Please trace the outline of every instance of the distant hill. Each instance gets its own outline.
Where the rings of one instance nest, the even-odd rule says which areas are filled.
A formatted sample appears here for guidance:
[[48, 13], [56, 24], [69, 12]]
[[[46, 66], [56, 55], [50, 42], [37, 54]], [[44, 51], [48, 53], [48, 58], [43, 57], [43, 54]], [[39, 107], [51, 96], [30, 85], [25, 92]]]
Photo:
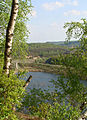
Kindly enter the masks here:
[[61, 41], [57, 42], [53, 42], [39, 43], [30, 43], [28, 44], [29, 48], [27, 52], [30, 53], [28, 54], [34, 56], [47, 57], [56, 56], [61, 53], [66, 54], [70, 52], [70, 48], [73, 47], [78, 46], [81, 44], [77, 41], [72, 41], [64, 43], [66, 42], [64, 41]]
[[61, 53], [65, 53], [69, 52], [69, 47], [65, 46], [61, 47], [63, 46], [56, 44], [52, 43], [48, 42], [50, 43], [32, 43], [28, 44], [29, 48], [29, 50], [27, 52], [29, 51], [29, 55], [36, 56], [45, 57], [49, 57], [47, 56], [51, 57], [49, 56], [55, 56]]
[[64, 46], [73, 47], [71, 46], [76, 46], [80, 45], [79, 41], [71, 41], [67, 42], [63, 41], [58, 41], [60, 42], [48, 42], [46, 43], [52, 44]]

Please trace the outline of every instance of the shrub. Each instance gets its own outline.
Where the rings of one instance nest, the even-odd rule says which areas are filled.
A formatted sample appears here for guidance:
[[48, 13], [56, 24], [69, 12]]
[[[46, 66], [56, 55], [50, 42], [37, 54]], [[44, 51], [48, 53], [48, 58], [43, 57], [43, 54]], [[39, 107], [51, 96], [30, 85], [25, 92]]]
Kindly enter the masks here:
[[17, 76], [12, 73], [9, 78], [3, 73], [2, 74], [2, 70], [0, 70], [0, 120], [17, 120], [17, 118], [15, 114], [15, 111], [13, 109], [16, 105], [16, 107], [20, 107], [24, 91], [23, 86], [24, 82], [23, 81], [18, 79]]
[[77, 120], [77, 119], [79, 116], [80, 110], [79, 112], [78, 108], [74, 107], [69, 104], [65, 104], [65, 102], [62, 104], [57, 103], [59, 102], [54, 102], [53, 105], [52, 105], [48, 103], [43, 103], [39, 105], [38, 112], [36, 113], [39, 117], [44, 118], [47, 120]]

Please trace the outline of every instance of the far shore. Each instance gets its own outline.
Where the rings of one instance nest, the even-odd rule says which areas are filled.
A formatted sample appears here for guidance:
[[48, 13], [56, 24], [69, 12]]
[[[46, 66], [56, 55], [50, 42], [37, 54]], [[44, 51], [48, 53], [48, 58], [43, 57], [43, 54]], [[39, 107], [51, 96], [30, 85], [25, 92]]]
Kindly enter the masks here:
[[[78, 71], [73, 68], [70, 67], [69, 69], [64, 66], [65, 65], [55, 65], [43, 63], [35, 62], [36, 61], [30, 62], [29, 60], [23, 61], [21, 61], [17, 60], [13, 62], [15, 71], [16, 74], [19, 70], [20, 71], [35, 72], [44, 72], [51, 73], [59, 75], [63, 75], [67, 77], [67, 76], [69, 72], [69, 70], [72, 72], [73, 75], [73, 73], [78, 74], [79, 79], [86, 80], [87, 76], [81, 76], [80, 72], [82, 71]], [[17, 64], [15, 67], [16, 62]]]
[[44, 72], [56, 74], [64, 74], [65, 75], [66, 74], [65, 70], [66, 72], [66, 67], [65, 67], [61, 65], [55, 65], [40, 63], [34, 63], [36, 62], [31, 63], [27, 63], [21, 62], [22, 63], [18, 63], [18, 69], [15, 69], [15, 72], [19, 71], [18, 70], [32, 72]]

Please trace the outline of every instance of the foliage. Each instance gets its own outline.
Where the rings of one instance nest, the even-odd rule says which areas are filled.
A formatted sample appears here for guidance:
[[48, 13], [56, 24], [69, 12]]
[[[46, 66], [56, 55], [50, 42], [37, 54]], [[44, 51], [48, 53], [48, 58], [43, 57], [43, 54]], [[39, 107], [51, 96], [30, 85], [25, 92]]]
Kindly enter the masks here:
[[77, 119], [79, 115], [79, 111], [77, 111], [78, 109], [77, 108], [72, 106], [69, 104], [66, 105], [64, 102], [61, 106], [59, 103], [55, 102], [54, 101], [53, 105], [52, 105], [48, 103], [43, 103], [39, 105], [39, 108], [37, 114], [38, 115], [42, 118], [45, 118], [47, 120], [64, 120], [62, 119], [67, 120], [71, 120], [69, 119], [73, 120], [77, 120]]
[[57, 79], [59, 80], [51, 80], [50, 82], [54, 83], [53, 84], [53, 88], [50, 92], [50, 88], [49, 90], [44, 90], [44, 92], [41, 88], [39, 89], [30, 89], [26, 91], [28, 91], [24, 99], [23, 104], [21, 109], [25, 111], [27, 114], [38, 115], [38, 116], [46, 119], [47, 120], [57, 120], [55, 119], [62, 120], [62, 119], [69, 120], [77, 120], [77, 119], [81, 113], [82, 110], [86, 108], [86, 106], [84, 106], [81, 110], [81, 105], [86, 102], [87, 102], [87, 89], [84, 85], [80, 83], [78, 76], [74, 73], [75, 74], [71, 74], [71, 72], [70, 72], [67, 77], [67, 79], [65, 79], [65, 76], [61, 76]]
[[82, 103], [87, 101], [87, 91], [86, 93], [87, 89], [84, 85], [80, 83], [78, 76], [74, 73], [75, 74], [71, 74], [71, 72], [69, 73], [68, 74], [67, 78], [61, 76], [57, 81], [52, 80], [51, 83], [52, 81], [56, 89], [56, 93], [58, 93], [58, 91], [60, 91], [59, 98], [61, 101], [63, 98], [72, 105], [74, 106], [78, 106], [80, 109], [80, 107]]
[[[79, 22], [75, 22], [65, 23], [64, 28], [68, 28], [67, 33], [66, 31], [67, 39], [68, 40], [70, 40], [73, 36], [73, 38], [77, 39], [81, 38], [79, 39], [82, 40], [84, 39], [82, 38], [86, 38], [87, 30], [87, 20], [85, 19], [81, 19], [81, 21]], [[82, 41], [82, 42], [83, 42], [84, 41]]]
[[[65, 75], [59, 77], [58, 80], [51, 80], [51, 81], [53, 84], [53, 91], [46, 90], [42, 91], [41, 89], [35, 89], [29, 90], [29, 91], [25, 97], [23, 102], [22, 109], [25, 108], [27, 113], [40, 116], [41, 117], [46, 119], [47, 120], [77, 120], [79, 116], [80, 116], [82, 112], [87, 106], [85, 103], [87, 103], [87, 89], [84, 85], [80, 83], [80, 80], [83, 79], [87, 79], [87, 74], [86, 76], [87, 70], [87, 52], [86, 41], [87, 43], [86, 36], [86, 23], [87, 23], [85, 19], [83, 19], [81, 23], [79, 22], [73, 22], [64, 24], [66, 29], [68, 27], [67, 33], [67, 37], [68, 41], [74, 34], [74, 37], [80, 39], [80, 45], [71, 50], [70, 53], [65, 55], [63, 54], [59, 56], [57, 57], [59, 58], [52, 58], [53, 62], [57, 63], [56, 62], [56, 59], [59, 60], [62, 65], [66, 66], [67, 79], [65, 76]], [[84, 77], [85, 75], [85, 78]]]
[[80, 44], [77, 49], [79, 50], [76, 52], [79, 52], [83, 59], [87, 60], [87, 20], [85, 19], [81, 19], [81, 22], [76, 22], [66, 23], [64, 26], [64, 28], [67, 28], [67, 33], [66, 31], [67, 38], [65, 39], [70, 40], [73, 36], [73, 38], [78, 39], [79, 39], [80, 43]]
[[75, 75], [70, 75], [72, 76], [68, 76], [68, 77], [65, 81], [65, 77], [64, 76], [60, 76], [57, 81], [53, 80], [51, 81], [53, 84], [53, 91], [45, 90], [44, 91], [40, 89], [34, 89], [36, 88], [29, 90], [27, 88], [27, 91], [29, 91], [25, 97], [23, 103], [21, 110], [23, 111], [24, 110], [27, 114], [38, 115], [38, 116], [46, 119], [47, 120], [63, 120], [61, 119], [70, 120], [77, 120], [81, 112], [80, 107], [82, 104], [82, 103], [87, 101], [87, 90], [85, 86], [80, 83], [77, 76]]
[[17, 76], [12, 73], [11, 73], [9, 78], [8, 79], [7, 75], [4, 74], [0, 68], [0, 120], [6, 120], [4, 119], [9, 120], [17, 120], [17, 118], [14, 111], [13, 110], [12, 111], [13, 107], [17, 106], [15, 107], [20, 107], [22, 99], [24, 96], [24, 91], [23, 87], [24, 83], [23, 81], [18, 79]]
[[[20, 110], [26, 109], [27, 110], [23, 112], [27, 112], [28, 114], [37, 115], [48, 120], [63, 120], [61, 119], [68, 120], [77, 120], [80, 115], [82, 111], [87, 106], [83, 106], [83, 108], [81, 108], [82, 104], [86, 102], [87, 104], [87, 88], [82, 85], [79, 80], [79, 75], [78, 77], [77, 71], [83, 78], [83, 74], [85, 76], [87, 72], [87, 37], [87, 23], [86, 19], [82, 19], [82, 22], [76, 22], [66, 23], [64, 27], [69, 29], [66, 31], [67, 37], [68, 41], [69, 39], [70, 41], [71, 37], [77, 38], [79, 39], [81, 44], [77, 48], [73, 49], [71, 53], [67, 55], [60, 57], [61, 64], [65, 65], [67, 69], [67, 78], [64, 77], [66, 76], [60, 76], [57, 81], [53, 80], [51, 81], [53, 84], [53, 91], [46, 90], [42, 91], [41, 89], [33, 89], [29, 90], [25, 96], [25, 97], [24, 96], [24, 91], [23, 87], [24, 83], [23, 81], [18, 79], [15, 74], [11, 74], [9, 78], [3, 73], [1, 68], [0, 71], [0, 119], [3, 120], [7, 119], [8, 120], [17, 120], [17, 118], [13, 110], [12, 110], [14, 106], [19, 107], [20, 107], [22, 101], [22, 105], [21, 109]], [[13, 48], [14, 56], [16, 56], [16, 53], [19, 55], [22, 53], [25, 48], [25, 43], [28, 33], [25, 22], [26, 22], [28, 18], [27, 16], [30, 11], [30, 0], [19, 0], [19, 11], [15, 29], [15, 34], [13, 44]], [[3, 56], [3, 47], [5, 39], [5, 32], [9, 19], [9, 15], [11, 7], [11, 0], [5, 0], [1, 2], [0, 7], [0, 19], [1, 17], [0, 26], [0, 36], [1, 34], [0, 41], [1, 39], [0, 46], [1, 50], [0, 51], [0, 55], [2, 58], [0, 61], [2, 66], [1, 67], [2, 69]], [[55, 48], [57, 55], [61, 48], [57, 51], [58, 47], [57, 45], [56, 47], [52, 49], [47, 48], [48, 52], [40, 52], [39, 55], [42, 56], [50, 55], [50, 50], [54, 50]], [[19, 52], [19, 46], [17, 50], [14, 46], [18, 46], [18, 44], [22, 48]], [[56, 58], [52, 58], [55, 63], [57, 62]], [[37, 51], [41, 51], [40, 50], [37, 45], [37, 48], [36, 46]], [[51, 51], [51, 55], [52, 54], [56, 53], [53, 51]], [[43, 51], [45, 47], [43, 45]], [[24, 98], [23, 101], [22, 100], [23, 97], [24, 97]], [[32, 46], [30, 49], [32, 50]], [[40, 43], [39, 46], [40, 48]]]
[[[29, 0], [19, 0], [19, 9], [17, 18], [14, 32], [13, 45], [12, 53], [14, 56], [15, 57], [20, 56], [18, 55], [22, 56], [26, 54], [26, 50], [27, 46], [26, 41], [29, 36], [29, 30], [27, 28], [26, 23], [29, 19], [28, 15], [30, 14], [31, 8], [32, 4], [31, 6], [31, 1]], [[0, 3], [0, 19], [1, 17], [0, 22], [0, 40], [2, 43], [2, 49], [4, 49], [5, 39], [6, 34], [6, 30], [9, 20], [10, 16], [11, 6], [12, 0], [4, 0], [4, 1], [2, 0]], [[21, 48], [20, 50], [18, 49]]]
[[[68, 62], [65, 62], [69, 65], [68, 66], [70, 65], [71, 66], [70, 64], [72, 64], [73, 67], [74, 65], [75, 70], [79, 71], [79, 73], [81, 77], [81, 79], [85, 79], [87, 78], [87, 74], [86, 76], [87, 70], [87, 20], [85, 19], [81, 19], [81, 22], [76, 22], [66, 23], [64, 26], [64, 28], [67, 28], [67, 33], [66, 31], [67, 39], [68, 40], [70, 40], [72, 37], [76, 39], [79, 39], [80, 45], [74, 49], [73, 50], [72, 54], [70, 55], [69, 56], [69, 57], [66, 56]], [[84, 77], [85, 75], [85, 78]]]
[[69, 71], [71, 67], [73, 73], [73, 70], [75, 74], [75, 71], [78, 75], [80, 79], [86, 79], [87, 77], [86, 72], [87, 74], [87, 37], [86, 33], [87, 35], [87, 30], [86, 25], [87, 27], [87, 23], [86, 19], [82, 19], [81, 22], [76, 22], [66, 23], [64, 26], [64, 28], [67, 28], [67, 33], [66, 31], [67, 38], [65, 38], [69, 41], [72, 38], [79, 39], [79, 43], [78, 46], [74, 46], [74, 48], [69, 49], [69, 52], [65, 54], [64, 53], [60, 54], [56, 57], [52, 57], [50, 58], [50, 62], [49, 59], [48, 58], [48, 63], [49, 61], [50, 63], [50, 64], [61, 65], [66, 66], [67, 70], [69, 69]]
[[[14, 107], [16, 108], [20, 107], [22, 99], [24, 96], [24, 89], [23, 87], [24, 83], [23, 81], [18, 79], [16, 75], [12, 73], [11, 72], [10, 77], [7, 76], [2, 69], [3, 65], [3, 53], [5, 46], [6, 29], [9, 21], [11, 8], [12, 0], [4, 0], [0, 1], [0, 33], [0, 68], [1, 66], [0, 71], [0, 120], [18, 120], [13, 109]], [[28, 16], [30, 12], [31, 8], [31, 1], [29, 0], [19, 0], [19, 9], [16, 23], [14, 32], [14, 36], [12, 52], [15, 58], [17, 55], [20, 56], [27, 54], [26, 53], [26, 48], [27, 44], [26, 43], [26, 39], [27, 39], [29, 35], [29, 31], [27, 29], [26, 23], [28, 19]], [[20, 50], [18, 49], [21, 48]], [[25, 51], [25, 54], [24, 53]]]

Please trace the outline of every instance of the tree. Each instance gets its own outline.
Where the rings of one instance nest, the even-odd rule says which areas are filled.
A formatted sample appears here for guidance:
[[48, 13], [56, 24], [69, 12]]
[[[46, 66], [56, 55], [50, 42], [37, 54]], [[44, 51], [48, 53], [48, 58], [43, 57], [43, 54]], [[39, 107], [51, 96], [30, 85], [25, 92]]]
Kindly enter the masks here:
[[12, 5], [11, 13], [10, 18], [7, 29], [6, 34], [6, 40], [5, 47], [4, 60], [4, 69], [7, 75], [9, 75], [10, 68], [11, 62], [11, 55], [12, 47], [12, 43], [14, 28], [15, 24], [18, 11], [18, 0], [13, 0]]
[[[64, 26], [64, 28], [67, 28], [67, 33], [66, 31], [67, 39], [68, 40], [70, 40], [72, 38], [78, 39], [80, 43], [79, 46], [74, 49], [74, 53], [72, 54], [72, 58], [73, 58], [72, 62], [74, 65], [75, 71], [73, 72], [74, 74], [76, 70], [77, 72], [78, 71], [80, 76], [79, 79], [85, 79], [87, 80], [87, 20], [85, 19], [81, 19], [81, 20], [80, 22], [76, 22], [66, 23]], [[87, 118], [87, 109], [84, 110], [85, 107], [86, 109], [87, 101], [87, 92], [82, 90], [80, 91], [82, 91], [81, 95], [82, 93], [82, 98], [81, 96], [82, 102], [80, 108], [83, 112], [82, 113], [81, 117], [78, 119], [80, 120]], [[75, 75], [78, 79], [78, 75], [76, 74]], [[74, 83], [78, 82], [77, 81], [76, 79]], [[70, 76], [73, 76], [73, 74], [70, 74]], [[82, 89], [82, 87], [80, 88]], [[84, 77], [85, 75], [85, 78]]]
[[[11, 9], [11, 0], [7, 1], [7, 0], [4, 1], [2, 1], [0, 5], [1, 5], [0, 10], [1, 16], [0, 14], [1, 20], [0, 29], [0, 33], [2, 37], [1, 38], [1, 45], [2, 43], [1, 47], [4, 52], [3, 47], [4, 49], [5, 48], [4, 64], [4, 69], [6, 70], [7, 74], [9, 74], [9, 70], [8, 70], [10, 67], [11, 57], [11, 53], [14, 57], [21, 56], [25, 56], [27, 52], [26, 51], [26, 40], [28, 36], [29, 33], [27, 29], [26, 24], [27, 20], [29, 20], [28, 17], [29, 12], [30, 14], [31, 6], [31, 1], [29, 0], [19, 0], [19, 7], [19, 13], [18, 10], [18, 9], [14, 9], [18, 7], [17, 3], [16, 5], [15, 2], [18, 2], [13, 0], [12, 10], [11, 15], [9, 13]], [[6, 42], [5, 47], [4, 47], [5, 39], [5, 34], [6, 35]], [[6, 27], [7, 27], [7, 29], [6, 34], [5, 33]], [[8, 21], [9, 21], [8, 28], [7, 26]], [[13, 36], [13, 30], [14, 32], [14, 39]], [[10, 17], [10, 22], [9, 19], [9, 15]], [[16, 26], [15, 23], [15, 19], [16, 21]], [[17, 15], [17, 11], [18, 13], [18, 17]], [[15, 28], [14, 30], [14, 26], [15, 24]], [[15, 10], [16, 14], [14, 12]], [[17, 18], [16, 20], [16, 16]], [[13, 42], [12, 40], [13, 38]]]
[[80, 47], [83, 51], [83, 49], [87, 49], [87, 20], [85, 19], [81, 19], [81, 21], [79, 22], [74, 22], [66, 23], [64, 26], [64, 28], [67, 28], [66, 34], [67, 36], [66, 40], [68, 40], [68, 41], [72, 38], [74, 38], [80, 41], [81, 45], [80, 43]]
[[[22, 38], [23, 41], [23, 38], [24, 38], [26, 34], [26, 29], [27, 31], [25, 24], [26, 15], [28, 14], [29, 8], [28, 9], [29, 4], [27, 5], [28, 0], [19, 0], [20, 1], [19, 4], [23, 5], [20, 7], [21, 9], [22, 13], [19, 13], [19, 14], [18, 18], [17, 16], [18, 10], [18, 0], [14, 0], [12, 2], [12, 6], [10, 18], [10, 20], [7, 18], [9, 18], [9, 15], [7, 13], [9, 13], [10, 11], [11, 6], [11, 1], [5, 0], [1, 2], [0, 13], [1, 13], [0, 16], [2, 21], [0, 22], [3, 24], [0, 24], [0, 36], [1, 34], [0, 40], [1, 38], [0, 45], [1, 49], [0, 50], [0, 56], [3, 56], [3, 52], [4, 50], [5, 48], [4, 58], [4, 66], [3, 68], [5, 72], [5, 74], [1, 72], [3, 71], [1, 67], [0, 70], [0, 120], [18, 120], [15, 114], [15, 112], [16, 111], [12, 110], [15, 106], [15, 104], [18, 108], [20, 105], [20, 100], [21, 102], [24, 95], [24, 89], [29, 83], [32, 76], [29, 77], [26, 83], [23, 81], [18, 79], [16, 74], [15, 76], [14, 73], [11, 73], [9, 77], [9, 74], [11, 62], [11, 55], [13, 48], [12, 50], [13, 38], [13, 32], [15, 31], [15, 33], [18, 32], [20, 33], [19, 36], [15, 37], [14, 41], [16, 42], [16, 38], [17, 40], [20, 36], [23, 36], [20, 38], [19, 41], [19, 43], [25, 42], [21, 41], [20, 40]], [[21, 22], [22, 22], [24, 29], [24, 35], [23, 33], [20, 32]], [[16, 18], [17, 18], [17, 28], [14, 30], [15, 26]], [[6, 26], [7, 28], [6, 33], [6, 43], [5, 40], [5, 32]], [[0, 57], [0, 63], [3, 58], [1, 59]], [[24, 10], [22, 7], [25, 6]], [[7, 26], [7, 22], [8, 24], [8, 28]], [[5, 41], [5, 45], [4, 47], [4, 43]], [[20, 12], [20, 10], [19, 8], [19, 12]], [[24, 15], [25, 12], [25, 17]], [[9, 20], [9, 24], [8, 21]], [[18, 27], [19, 25], [19, 29]], [[4, 49], [2, 49], [3, 47]], [[23, 12], [22, 10], [23, 9]], [[5, 13], [6, 11], [6, 14]], [[22, 21], [23, 20], [25, 21]]]
[[[18, 15], [16, 21], [15, 29], [14, 30], [14, 34], [12, 46], [12, 56], [16, 57], [16, 59], [19, 55], [24, 57], [26, 54], [26, 50], [27, 46], [26, 42], [29, 36], [29, 30], [27, 28], [26, 24], [29, 19], [29, 15], [32, 7], [31, 2], [31, 0], [19, 0], [19, 8]], [[4, 52], [5, 44], [6, 29], [9, 21], [11, 8], [12, 0], [3, 0], [1, 1], [0, 2], [0, 38], [1, 44], [0, 42], [1, 47], [1, 51], [2, 49]], [[20, 50], [18, 49], [21, 48]], [[19, 47], [16, 47], [17, 46]]]

